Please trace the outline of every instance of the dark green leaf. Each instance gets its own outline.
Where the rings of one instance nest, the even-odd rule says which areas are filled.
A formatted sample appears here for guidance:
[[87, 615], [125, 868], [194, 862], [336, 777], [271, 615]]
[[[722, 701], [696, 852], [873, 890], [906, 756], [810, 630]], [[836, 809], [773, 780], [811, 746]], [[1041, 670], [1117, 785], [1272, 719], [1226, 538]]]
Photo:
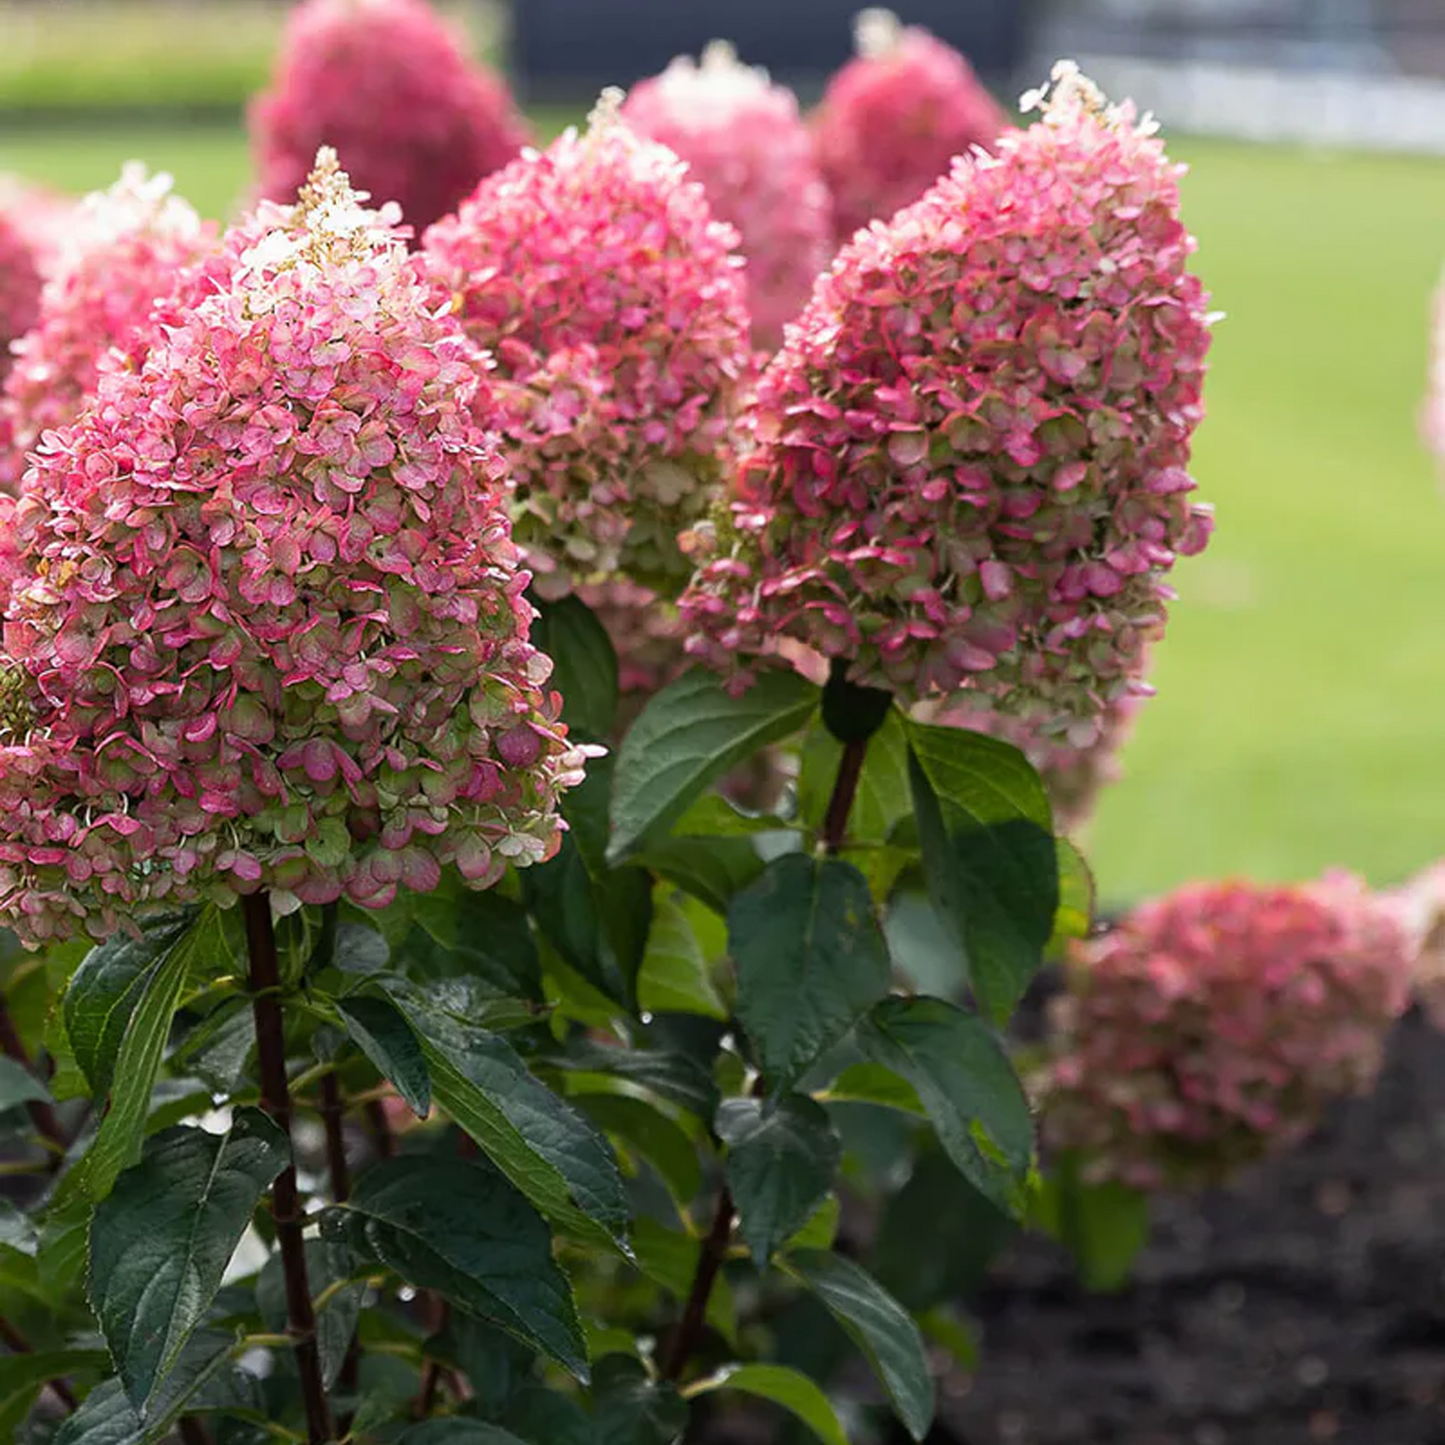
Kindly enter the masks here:
[[630, 1214], [622, 1180], [609, 1146], [595, 1127], [537, 1079], [507, 1042], [486, 1030], [469, 1027], [409, 996], [397, 1000], [421, 1037], [432, 1080], [434, 1098], [543, 1214], [574, 1235], [599, 1243], [616, 1242]]
[[795, 1094], [764, 1100], [748, 1098], [726, 1100], [719, 1110], [715, 1128], [728, 1149], [726, 1172], [729, 1188], [738, 1210], [740, 1231], [760, 1269], [765, 1267], [774, 1250], [805, 1224], [830, 1190], [841, 1156], [840, 1144], [825, 1110], [810, 1098]]
[[787, 1367], [764, 1364], [746, 1364], [727, 1367], [689, 1389], [689, 1397], [718, 1390], [734, 1390], [774, 1403], [794, 1415], [825, 1445], [850, 1445], [832, 1406], [821, 1389], [805, 1375]]
[[131, 1402], [143, 1411], [207, 1309], [229, 1260], [265, 1190], [289, 1160], [287, 1137], [259, 1110], [237, 1110], [230, 1130], [222, 1136], [183, 1126], [168, 1130], [149, 1141], [140, 1164], [124, 1173], [94, 1215], [91, 1226], [88, 1295]]
[[1060, 898], [1048, 947], [1050, 954], [1057, 953], [1069, 939], [1085, 939], [1091, 930], [1095, 908], [1095, 883], [1091, 870], [1079, 850], [1068, 840], [1061, 837], [1057, 841]]
[[0, 1198], [0, 1248], [11, 1250], [32, 1258], [37, 1254], [38, 1238], [34, 1222], [11, 1200]]
[[790, 1250], [831, 1249], [834, 1245], [841, 1216], [841, 1206], [837, 1195], [829, 1194], [795, 1234], [785, 1241], [784, 1248]]
[[31, 1102], [53, 1102], [49, 1091], [31, 1071], [17, 1061], [5, 1056], [0, 1056], [0, 1112]]
[[653, 922], [637, 983], [638, 1004], [643, 1011], [655, 1013], [682, 1012], [723, 1020], [729, 1015], [713, 983], [708, 963], [686, 911], [671, 890], [660, 887], [654, 891]]
[[[644, 1275], [670, 1293], [681, 1304], [687, 1300], [697, 1268], [701, 1249], [700, 1241], [692, 1236], [669, 1229], [649, 1217], [641, 1216], [635, 1222], [632, 1242], [638, 1266]], [[735, 1299], [725, 1275], [719, 1275], [708, 1300], [705, 1318], [710, 1327], [731, 1344], [736, 1344], [737, 1324]]]
[[[167, 950], [154, 959], [139, 979], [139, 991], [130, 1010], [114, 1061], [109, 1107], [77, 1177], [79, 1185], [92, 1200], [103, 1200], [120, 1173], [137, 1159], [145, 1134], [146, 1115], [172, 1022], [193, 958], [187, 933], [171, 938]], [[94, 1029], [96, 1060], [108, 1060], [114, 1022], [120, 1006], [105, 1015], [106, 1023]], [[82, 1008], [81, 1027], [90, 1029], [93, 1022]]]
[[865, 1010], [888, 991], [890, 962], [866, 883], [856, 869], [835, 860], [790, 853], [773, 861], [758, 882], [736, 898], [729, 912], [729, 941], [738, 976], [737, 1010], [772, 1091], [786, 1090], [820, 1055], [840, 1040]]
[[[864, 765], [848, 818], [848, 838], [856, 843], [886, 844], [896, 823], [912, 810], [907, 768], [908, 742], [903, 716], [896, 709], [890, 712], [882, 728], [869, 739]], [[824, 820], [844, 748], [823, 726], [814, 727], [804, 745], [798, 782], [798, 806], [801, 819], [810, 829], [817, 830]]]
[[[366, 977], [386, 970], [390, 960], [390, 949], [386, 939], [380, 932], [349, 919], [340, 919], [335, 924], [335, 936], [329, 949], [318, 943], [318, 951], [324, 956], [329, 953], [329, 961], [344, 973]], [[324, 919], [330, 915], [324, 912]]]
[[353, 1248], [380, 1261], [417, 1287], [437, 1291], [461, 1309], [499, 1326], [526, 1344], [547, 1354], [585, 1382], [588, 1370], [585, 1340], [567, 1279], [553, 1261], [551, 1235], [545, 1223], [520, 1192], [493, 1168], [474, 1160], [422, 1156], [382, 1161], [360, 1178], [348, 1204], [327, 1217], [340, 1223]]
[[1054, 1169], [1043, 1181], [1031, 1209], [1032, 1220], [1066, 1247], [1074, 1257], [1081, 1282], [1091, 1291], [1108, 1293], [1121, 1289], [1128, 1281], [1135, 1261], [1149, 1239], [1149, 1196], [1115, 1180], [1091, 1182], [1084, 1177], [1076, 1156], [1066, 1153], [1059, 1158]]
[[765, 866], [752, 841], [746, 836], [688, 836], [669, 836], [636, 855], [637, 863], [705, 904], [719, 914], [725, 914], [733, 898], [757, 880]]
[[64, 997], [64, 1016], [72, 1050], [96, 1097], [103, 1098], [110, 1090], [117, 1059], [129, 1022], [156, 967], [194, 924], [195, 912], [165, 914], [153, 920], [139, 940], [120, 933], [90, 950], [74, 974]]
[[172, 1073], [190, 1073], [201, 1079], [216, 1092], [229, 1093], [237, 1086], [255, 1042], [254, 1020], [248, 999], [232, 998], [221, 1004], [190, 1030], [168, 1058], [167, 1065]]
[[702, 1182], [696, 1146], [680, 1126], [647, 1101], [628, 1095], [613, 1093], [588, 1093], [573, 1096], [573, 1102], [601, 1128], [616, 1136], [654, 1168], [678, 1204], [685, 1206], [695, 1197]]
[[1011, 1216], [1020, 1217], [1026, 1204], [1026, 1188], [1033, 1157], [1033, 1127], [1025, 1095], [1007, 1056], [991, 1029], [979, 1017], [944, 1001], [925, 997], [907, 999], [894, 997], [876, 1004], [857, 1033], [859, 1047], [875, 1062], [903, 1077], [916, 1091], [948, 1156], [971, 1183]]
[[875, 1281], [854, 1262], [828, 1253], [813, 1251], [791, 1256], [791, 1264], [800, 1278], [820, 1299], [867, 1356], [890, 1397], [901, 1420], [915, 1440], [923, 1441], [934, 1417], [935, 1397], [923, 1341], [910, 1315]]
[[457, 1418], [440, 1418], [426, 1421], [407, 1430], [400, 1438], [399, 1445], [528, 1445], [525, 1441], [499, 1426], [477, 1420]]
[[578, 1075], [598, 1075], [627, 1081], [646, 1088], [659, 1097], [690, 1111], [703, 1121], [711, 1120], [718, 1104], [718, 1088], [708, 1072], [697, 1060], [682, 1053], [639, 1047], [606, 1046], [580, 1038], [569, 1041], [565, 1050], [546, 1055], [542, 1061], [546, 1066]]
[[614, 1354], [598, 1362], [593, 1392], [593, 1418], [597, 1445], [672, 1445], [687, 1427], [688, 1407], [670, 1384], [651, 1380], [641, 1362], [629, 1355]]
[[9, 1430], [12, 1441], [46, 1382], [77, 1374], [92, 1374], [105, 1371], [110, 1363], [103, 1351], [79, 1349], [60, 1349], [0, 1355], [0, 1428]]
[[596, 1445], [592, 1421], [576, 1400], [538, 1385], [531, 1385], [521, 1391], [504, 1416], [503, 1424], [529, 1445]]
[[430, 1111], [431, 1101], [430, 1075], [420, 1041], [404, 1016], [389, 999], [368, 995], [353, 995], [337, 1001], [336, 1006], [353, 1041], [382, 1076], [392, 1084], [415, 1115], [424, 1119]]
[[533, 600], [539, 612], [531, 631], [531, 644], [553, 660], [554, 669], [548, 686], [562, 694], [563, 718], [574, 731], [600, 742], [612, 735], [618, 700], [618, 660], [608, 633], [596, 615], [574, 594], [556, 601]]
[[819, 690], [796, 673], [782, 670], [766, 671], [743, 696], [732, 697], [717, 676], [697, 667], [654, 696], [628, 732], [619, 751], [613, 799], [610, 859], [616, 864], [663, 835], [707, 786], [763, 747], [798, 730], [818, 705]]
[[[329, 1389], [334, 1384], [356, 1328], [366, 1288], [363, 1282], [340, 1285], [356, 1274], [356, 1261], [351, 1251], [338, 1241], [308, 1238], [304, 1241], [308, 1283], [313, 1298], [326, 1294], [326, 1303], [317, 1313], [317, 1341], [324, 1384]], [[256, 1307], [266, 1327], [276, 1333], [286, 1330], [287, 1308], [283, 1262], [279, 1253], [272, 1254], [256, 1278]]]
[[538, 1360], [537, 1352], [506, 1333], [460, 1310], [450, 1310], [441, 1333], [426, 1342], [428, 1356], [459, 1368], [467, 1377], [482, 1413], [490, 1420], [502, 1420], [520, 1392], [528, 1388]]
[[890, 1070], [872, 1063], [859, 1063], [847, 1067], [826, 1091], [827, 1102], [848, 1102], [873, 1104], [922, 1116], [925, 1112], [916, 1090]]
[[465, 887], [453, 870], [448, 870], [438, 891], [415, 897], [413, 911], [416, 924], [437, 947], [426, 948], [422, 939], [411, 938], [403, 946], [403, 961], [412, 975], [421, 979], [467, 975], [480, 979], [498, 993], [540, 1002], [543, 997], [539, 956], [524, 907], [493, 889], [479, 891]]
[[966, 955], [971, 986], [981, 1006], [998, 1022], [1006, 1021], [1041, 962], [1059, 907], [1058, 863], [1050, 811], [1041, 781], [1021, 752], [998, 740], [961, 729], [909, 723], [910, 780], [930, 897]]

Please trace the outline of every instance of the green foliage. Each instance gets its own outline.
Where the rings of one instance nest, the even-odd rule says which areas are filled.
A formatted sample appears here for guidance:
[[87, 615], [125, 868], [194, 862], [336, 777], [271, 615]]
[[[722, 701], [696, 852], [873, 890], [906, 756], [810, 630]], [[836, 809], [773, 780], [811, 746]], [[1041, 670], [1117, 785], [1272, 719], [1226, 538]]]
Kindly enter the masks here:
[[609, 738], [612, 733], [618, 705], [618, 660], [608, 633], [592, 611], [574, 594], [558, 600], [537, 602], [538, 616], [531, 632], [531, 643], [554, 661], [554, 668], [549, 684], [563, 697], [563, 719], [572, 731], [598, 742]]
[[763, 1399], [782, 1407], [802, 1422], [823, 1445], [850, 1445], [836, 1414], [826, 1396], [812, 1380], [795, 1370], [775, 1365], [746, 1364], [728, 1367], [693, 1386], [690, 1392], [693, 1396], [718, 1390], [736, 1391]]
[[1092, 1182], [1086, 1178], [1078, 1157], [1065, 1153], [1042, 1183], [1031, 1208], [1031, 1221], [1065, 1246], [1073, 1256], [1081, 1281], [1088, 1290], [1104, 1293], [1117, 1291], [1127, 1283], [1135, 1260], [1147, 1241], [1149, 1224], [1148, 1196], [1115, 1180]]

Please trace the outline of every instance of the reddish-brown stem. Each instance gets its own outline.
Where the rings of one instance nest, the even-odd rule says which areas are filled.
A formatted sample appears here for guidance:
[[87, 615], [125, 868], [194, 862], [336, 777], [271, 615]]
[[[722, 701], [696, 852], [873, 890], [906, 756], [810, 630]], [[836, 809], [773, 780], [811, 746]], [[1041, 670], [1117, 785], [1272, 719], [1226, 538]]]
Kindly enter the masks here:
[[[53, 1106], [46, 1100], [32, 1100], [27, 1103], [27, 1109], [38, 1132], [49, 1146], [48, 1167], [52, 1172], [60, 1167], [67, 1149], [66, 1137]], [[9, 1012], [5, 997], [0, 993], [0, 1051], [32, 1072], [36, 1071]]]
[[845, 742], [822, 828], [821, 840], [827, 854], [834, 855], [841, 851], [845, 840], [848, 820], [861, 776], [868, 745], [866, 740]]
[[707, 1235], [703, 1241], [684, 1312], [663, 1370], [663, 1377], [669, 1381], [678, 1381], [702, 1338], [711, 1293], [727, 1253], [735, 1216], [735, 1206], [730, 1192], [725, 1186], [720, 1194], [715, 1215]]
[[[22, 1333], [8, 1320], [0, 1315], [0, 1340], [13, 1352], [19, 1354], [27, 1354], [32, 1352], [32, 1346]], [[48, 1386], [69, 1412], [74, 1413], [78, 1406], [78, 1401], [69, 1385], [64, 1379], [57, 1378], [47, 1381]]]
[[178, 1432], [184, 1445], [214, 1445], [213, 1439], [209, 1431], [199, 1418], [192, 1416], [182, 1416], [178, 1423]]
[[378, 1097], [367, 1101], [364, 1108], [366, 1118], [377, 1153], [382, 1158], [392, 1158], [395, 1153], [395, 1141], [383, 1103]]
[[[345, 1104], [335, 1072], [325, 1074], [320, 1083], [320, 1112], [324, 1125], [332, 1198], [335, 1203], [343, 1204], [349, 1199], [350, 1189], [349, 1167], [346, 1155], [344, 1125]], [[360, 1353], [357, 1335], [353, 1333], [336, 1380], [337, 1391], [347, 1396], [355, 1395], [359, 1382]], [[337, 1423], [343, 1436], [349, 1431], [350, 1417], [340, 1416]]]
[[[288, 1163], [272, 1186], [273, 1215], [284, 1275], [288, 1316], [288, 1331], [292, 1337], [307, 1421], [308, 1445], [328, 1445], [333, 1438], [332, 1422], [322, 1380], [315, 1319], [306, 1266], [301, 1206], [294, 1163]], [[291, 1104], [287, 1079], [283, 1015], [280, 1000], [280, 974], [269, 897], [263, 892], [242, 899], [250, 965], [250, 984], [256, 1031], [262, 1107], [290, 1139]]]

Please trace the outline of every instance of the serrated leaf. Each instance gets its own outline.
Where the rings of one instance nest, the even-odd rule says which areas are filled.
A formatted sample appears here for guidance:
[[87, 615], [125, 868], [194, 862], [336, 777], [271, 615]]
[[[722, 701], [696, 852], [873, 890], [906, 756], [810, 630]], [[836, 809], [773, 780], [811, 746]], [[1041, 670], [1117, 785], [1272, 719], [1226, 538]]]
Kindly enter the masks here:
[[254, 1018], [248, 1000], [235, 997], [220, 1004], [190, 1030], [169, 1056], [167, 1066], [171, 1073], [192, 1073], [218, 1093], [229, 1093], [237, 1086], [244, 1071], [247, 1060], [255, 1046]]
[[421, 937], [409, 937], [400, 947], [400, 960], [411, 976], [421, 979], [467, 975], [480, 979], [498, 993], [540, 1002], [543, 998], [540, 961], [525, 908], [493, 889], [479, 891], [465, 887], [452, 869], [447, 871], [438, 890], [413, 897], [412, 915]]
[[872, 1061], [903, 1077], [916, 1091], [947, 1155], [972, 1184], [1013, 1218], [1021, 1217], [1026, 1203], [1026, 1189], [1033, 1156], [1033, 1127], [1026, 1097], [1005, 1051], [988, 1025], [977, 1016], [939, 999], [894, 997], [879, 1002], [856, 1032], [858, 1046]]
[[957, 728], [933, 727], [909, 722], [910, 779], [929, 895], [966, 955], [971, 987], [981, 1006], [1000, 1024], [1010, 1015], [1042, 961], [1059, 905], [1058, 861], [1049, 805], [1040, 779], [1021, 752], [996, 739]]
[[103, 1351], [80, 1349], [59, 1349], [0, 1355], [0, 1429], [10, 1430], [12, 1439], [47, 1382], [76, 1374], [92, 1374], [106, 1370], [110, 1362]]
[[618, 660], [609, 635], [598, 617], [574, 594], [556, 601], [533, 600], [538, 612], [531, 631], [531, 644], [553, 661], [554, 667], [548, 686], [562, 694], [564, 720], [573, 731], [600, 742], [612, 735], [618, 702]]
[[718, 1135], [728, 1147], [726, 1178], [738, 1211], [740, 1231], [758, 1268], [765, 1268], [775, 1249], [803, 1226], [831, 1189], [841, 1156], [841, 1145], [825, 1110], [810, 1098], [796, 1094], [766, 1099], [743, 1098], [724, 1101], [715, 1121]]
[[686, 1403], [669, 1383], [651, 1380], [642, 1362], [631, 1356], [618, 1354], [606, 1357], [598, 1363], [593, 1391], [593, 1420], [597, 1445], [672, 1445], [686, 1428], [689, 1414]]
[[399, 1445], [527, 1445], [526, 1441], [500, 1426], [472, 1419], [442, 1418], [425, 1421], [410, 1428], [400, 1437]]
[[812, 1251], [790, 1256], [791, 1269], [811, 1289], [863, 1351], [887, 1391], [901, 1421], [915, 1440], [924, 1440], [935, 1413], [935, 1393], [922, 1338], [912, 1318], [867, 1272], [851, 1261], [829, 1253]]
[[656, 1013], [681, 1012], [722, 1020], [729, 1016], [712, 980], [708, 964], [686, 911], [669, 888], [654, 889], [652, 926], [637, 983], [638, 1006], [644, 1011]]
[[[313, 1298], [326, 1295], [325, 1305], [317, 1311], [316, 1333], [323, 1383], [328, 1390], [334, 1385], [354, 1334], [366, 1290], [365, 1283], [341, 1284], [355, 1273], [355, 1261], [351, 1251], [342, 1244], [326, 1239], [307, 1238], [304, 1242], [308, 1284]], [[255, 1290], [256, 1308], [267, 1328], [278, 1333], [287, 1329], [287, 1306], [283, 1260], [278, 1252], [271, 1255], [257, 1276]]]
[[681, 1127], [649, 1102], [629, 1095], [613, 1093], [587, 1093], [572, 1096], [576, 1105], [601, 1128], [616, 1136], [654, 1168], [678, 1204], [685, 1207], [696, 1195], [701, 1185], [701, 1173], [696, 1146]]
[[[698, 1265], [702, 1244], [697, 1238], [668, 1228], [647, 1216], [641, 1216], [635, 1221], [632, 1242], [638, 1266], [644, 1275], [670, 1293], [680, 1304], [687, 1300]], [[708, 1325], [731, 1344], [736, 1345], [737, 1327], [736, 1306], [732, 1290], [725, 1276], [719, 1274], [708, 1300], [705, 1316]]]
[[585, 1340], [567, 1279], [553, 1261], [550, 1230], [522, 1194], [494, 1168], [474, 1160], [414, 1156], [383, 1161], [361, 1176], [348, 1203], [329, 1212], [328, 1224], [339, 1223], [353, 1248], [394, 1270], [414, 1286], [439, 1292], [456, 1306], [498, 1326], [529, 1346], [545, 1353], [585, 1382], [589, 1374]]
[[[171, 1025], [192, 961], [184, 932], [139, 975], [139, 989], [115, 1054], [109, 1108], [77, 1174], [78, 1186], [94, 1201], [105, 1199], [120, 1173], [137, 1159], [144, 1138], [147, 1111]], [[98, 1061], [106, 1056], [117, 1010], [110, 1010], [95, 1035]]]
[[0, 1054], [0, 1112], [31, 1102], [54, 1102], [51, 1093], [30, 1070], [16, 1060]]
[[858, 1063], [845, 1068], [827, 1089], [826, 1098], [829, 1103], [866, 1103], [894, 1109], [923, 1117], [925, 1111], [916, 1091], [909, 1083], [890, 1070], [873, 1063]]
[[533, 1385], [522, 1390], [504, 1415], [502, 1423], [529, 1445], [596, 1445], [591, 1419], [576, 1400], [538, 1385]]
[[[908, 742], [903, 716], [896, 708], [889, 713], [882, 727], [868, 739], [864, 763], [849, 814], [847, 833], [849, 841], [856, 844], [886, 844], [896, 823], [910, 812], [912, 807], [907, 770]], [[815, 830], [821, 826], [832, 794], [844, 746], [820, 724], [811, 730], [803, 748], [798, 783], [798, 813], [809, 828]]]
[[484, 1029], [469, 1027], [411, 997], [396, 999], [423, 1042], [435, 1099], [544, 1215], [579, 1238], [609, 1245], [619, 1241], [630, 1213], [621, 1176], [606, 1140], [594, 1126], [529, 1072], [524, 1062], [504, 1039]]
[[64, 998], [64, 1016], [71, 1049], [95, 1096], [102, 1099], [110, 1090], [123, 1038], [150, 977], [164, 958], [196, 922], [194, 911], [157, 916], [138, 940], [119, 933], [91, 949], [72, 976]]
[[729, 911], [729, 947], [738, 972], [737, 1010], [772, 1093], [786, 1090], [816, 1060], [843, 1037], [867, 1008], [889, 990], [889, 957], [864, 878], [847, 863], [800, 854], [788, 854], [774, 860], [757, 883], [735, 899]]
[[336, 1001], [336, 1006], [351, 1038], [380, 1074], [392, 1084], [410, 1109], [420, 1119], [426, 1119], [431, 1107], [431, 1080], [421, 1042], [401, 1012], [388, 998], [372, 995], [352, 995]]
[[820, 690], [793, 671], [768, 671], [742, 696], [730, 696], [722, 682], [704, 668], [695, 668], [651, 698], [619, 749], [613, 794], [612, 836], [607, 855], [614, 864], [625, 860], [652, 840], [660, 839], [707, 787], [758, 750], [799, 730], [819, 704]]
[[850, 1445], [829, 1399], [814, 1382], [796, 1370], [781, 1366], [765, 1364], [731, 1365], [690, 1387], [687, 1392], [688, 1398], [720, 1390], [733, 1390], [766, 1400], [786, 1410], [799, 1420], [825, 1445]]
[[97, 1209], [91, 1222], [87, 1293], [131, 1403], [142, 1413], [206, 1311], [229, 1261], [265, 1190], [290, 1159], [287, 1137], [258, 1109], [237, 1109], [230, 1130], [221, 1136], [186, 1127], [171, 1128], [149, 1141], [140, 1164], [122, 1174], [110, 1196]]
[[540, 1062], [545, 1065], [575, 1075], [597, 1075], [629, 1082], [645, 1088], [659, 1097], [694, 1114], [703, 1121], [711, 1120], [719, 1102], [717, 1086], [709, 1073], [697, 1060], [683, 1053], [643, 1047], [607, 1046], [583, 1039], [574, 1039], [562, 1050], [547, 1054]]

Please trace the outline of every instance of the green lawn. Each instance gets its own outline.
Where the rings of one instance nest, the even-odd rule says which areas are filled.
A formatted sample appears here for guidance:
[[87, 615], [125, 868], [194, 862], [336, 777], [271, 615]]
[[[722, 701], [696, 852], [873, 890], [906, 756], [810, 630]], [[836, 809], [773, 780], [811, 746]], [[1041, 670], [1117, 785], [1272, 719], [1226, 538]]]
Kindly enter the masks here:
[[[1190, 142], [1177, 148], [1195, 167], [1185, 186], [1188, 218], [1201, 239], [1198, 266], [1228, 318], [1219, 329], [1197, 468], [1204, 496], [1217, 505], [1219, 528], [1208, 555], [1184, 565], [1170, 637], [1158, 656], [1159, 698], [1150, 704], [1126, 757], [1127, 778], [1105, 799], [1090, 848], [1106, 895], [1125, 898], [1196, 876], [1306, 877], [1333, 863], [1360, 869], [1378, 883], [1392, 880], [1445, 852], [1445, 498], [1415, 438], [1415, 415], [1424, 372], [1427, 300], [1445, 256], [1445, 162], [1344, 157]], [[182, 191], [208, 212], [224, 214], [247, 188], [245, 144], [231, 132], [158, 130], [0, 136], [0, 166], [68, 187], [103, 185], [132, 154], [172, 171]]]

